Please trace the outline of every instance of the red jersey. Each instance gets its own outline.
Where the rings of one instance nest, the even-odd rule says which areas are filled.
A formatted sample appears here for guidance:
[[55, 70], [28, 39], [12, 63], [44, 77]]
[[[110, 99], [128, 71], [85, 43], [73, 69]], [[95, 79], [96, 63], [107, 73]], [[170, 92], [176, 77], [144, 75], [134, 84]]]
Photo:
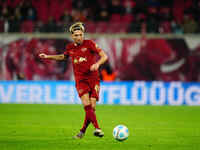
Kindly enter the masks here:
[[80, 45], [76, 45], [75, 43], [71, 43], [66, 46], [66, 50], [64, 53], [65, 56], [70, 56], [72, 60], [74, 74], [75, 76], [75, 80], [78, 81], [84, 79], [92, 78], [99, 79], [99, 76], [98, 71], [90, 71], [91, 64], [92, 65], [96, 63], [96, 54], [97, 54], [102, 50], [91, 40], [84, 40], [82, 44]]

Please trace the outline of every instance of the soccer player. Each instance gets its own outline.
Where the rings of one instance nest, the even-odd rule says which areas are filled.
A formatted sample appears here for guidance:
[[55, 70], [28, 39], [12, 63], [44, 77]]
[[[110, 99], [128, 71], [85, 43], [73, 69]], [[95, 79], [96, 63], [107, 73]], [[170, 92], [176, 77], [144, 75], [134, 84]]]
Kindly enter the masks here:
[[[69, 44], [66, 46], [66, 50], [63, 54], [53, 55], [47, 55], [43, 53], [39, 54], [40, 58], [50, 59], [57, 60], [63, 60], [67, 58], [69, 55], [72, 60], [74, 74], [75, 76], [76, 88], [85, 110], [85, 117], [83, 125], [79, 133], [73, 138], [80, 139], [84, 136], [84, 135], [89, 124], [92, 123], [95, 128], [94, 135], [98, 137], [103, 137], [104, 135], [97, 121], [95, 111], [96, 103], [99, 99], [100, 81], [98, 71], [99, 67], [107, 60], [107, 56], [104, 51], [99, 48], [92, 40], [84, 40], [84, 35], [85, 29], [82, 23], [78, 22], [70, 26], [69, 30], [71, 34], [71, 36], [74, 42]], [[97, 61], [96, 59], [96, 55], [97, 53], [100, 57]]]

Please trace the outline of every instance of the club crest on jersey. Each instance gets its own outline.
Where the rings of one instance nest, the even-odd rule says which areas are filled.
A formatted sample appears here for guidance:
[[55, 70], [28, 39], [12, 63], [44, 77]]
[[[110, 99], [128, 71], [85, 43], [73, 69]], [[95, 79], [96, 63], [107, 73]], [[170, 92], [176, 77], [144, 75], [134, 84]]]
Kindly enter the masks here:
[[84, 52], [88, 49], [86, 48], [82, 48], [81, 51]]
[[73, 55], [73, 52], [71, 51], [68, 53], [71, 55]]

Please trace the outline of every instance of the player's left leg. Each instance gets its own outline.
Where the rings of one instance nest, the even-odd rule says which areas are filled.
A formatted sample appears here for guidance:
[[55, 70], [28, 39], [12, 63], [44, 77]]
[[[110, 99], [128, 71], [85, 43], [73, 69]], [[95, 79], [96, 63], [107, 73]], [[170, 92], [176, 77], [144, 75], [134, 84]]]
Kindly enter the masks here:
[[[90, 102], [92, 106], [94, 113], [96, 119], [96, 112], [95, 114], [96, 107], [96, 103], [99, 99], [100, 84], [99, 80], [91, 80], [90, 84], [91, 90], [90, 98]], [[103, 137], [104, 135], [104, 134], [100, 128], [96, 128], [94, 132], [94, 135], [98, 137]], [[96, 123], [98, 124], [97, 120]]]
[[92, 97], [90, 97], [90, 102], [92, 107], [95, 112], [96, 109], [96, 98]]
[[[94, 113], [95, 121], [96, 119], [96, 123], [98, 126], [98, 122], [97, 122], [95, 110], [96, 110], [96, 98], [92, 97], [91, 96], [90, 100]], [[104, 136], [104, 132], [99, 128], [96, 128], [94, 132], [94, 135], [98, 137], [103, 137]]]

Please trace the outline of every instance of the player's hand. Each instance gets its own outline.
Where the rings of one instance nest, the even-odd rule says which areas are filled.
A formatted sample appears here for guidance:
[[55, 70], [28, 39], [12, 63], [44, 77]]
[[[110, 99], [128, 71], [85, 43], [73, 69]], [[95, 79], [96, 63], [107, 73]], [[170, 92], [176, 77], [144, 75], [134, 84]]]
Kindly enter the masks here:
[[43, 58], [47, 58], [47, 55], [43, 53], [42, 53], [38, 55], [40, 56], [38, 57]]
[[97, 63], [93, 64], [90, 68], [91, 71], [97, 71], [99, 69], [99, 65], [100, 64]]

